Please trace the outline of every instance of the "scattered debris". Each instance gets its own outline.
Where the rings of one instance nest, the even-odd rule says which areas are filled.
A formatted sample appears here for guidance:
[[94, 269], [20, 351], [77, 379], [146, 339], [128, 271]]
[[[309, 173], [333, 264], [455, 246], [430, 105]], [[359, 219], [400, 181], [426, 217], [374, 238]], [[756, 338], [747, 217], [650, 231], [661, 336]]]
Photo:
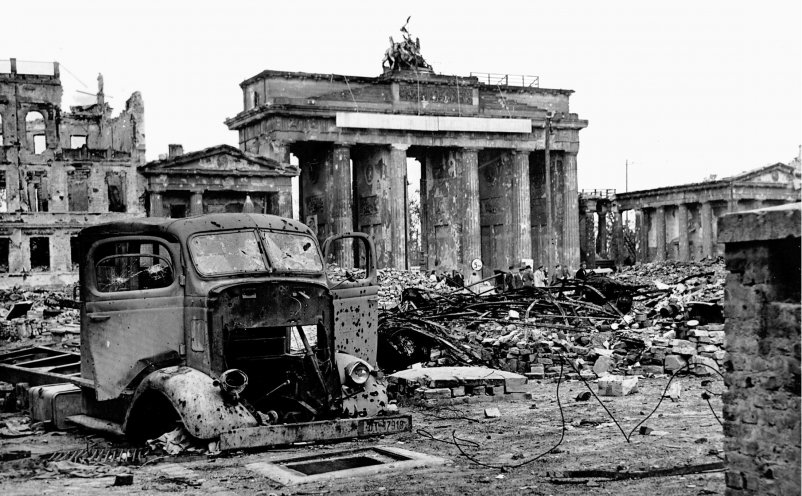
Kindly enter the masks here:
[[499, 418], [501, 415], [499, 408], [495, 407], [489, 407], [484, 409], [484, 414], [486, 418]]

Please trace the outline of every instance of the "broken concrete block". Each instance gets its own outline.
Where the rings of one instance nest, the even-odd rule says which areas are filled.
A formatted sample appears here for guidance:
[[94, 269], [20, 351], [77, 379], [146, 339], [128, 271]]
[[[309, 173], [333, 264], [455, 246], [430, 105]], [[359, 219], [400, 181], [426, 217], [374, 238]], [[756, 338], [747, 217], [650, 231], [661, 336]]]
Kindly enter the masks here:
[[714, 353], [720, 350], [720, 347], [716, 346], [716, 345], [709, 344], [707, 345], [702, 345], [697, 347], [697, 351], [700, 353]]
[[465, 396], [465, 387], [463, 386], [456, 386], [458, 387], [454, 387], [450, 388], [451, 390], [452, 397], [460, 397]]
[[667, 397], [675, 401], [679, 400], [681, 393], [681, 385], [678, 381], [673, 381], [663, 395], [665, 397]]
[[665, 357], [664, 365], [665, 371], [669, 373], [673, 373], [685, 366], [687, 364], [687, 360], [683, 357], [679, 355], [669, 355]]
[[500, 411], [498, 407], [487, 407], [489, 408], [485, 408], [484, 413], [486, 418], [498, 418], [501, 416]]
[[604, 396], [625, 396], [634, 392], [637, 390], [638, 381], [637, 377], [628, 377], [613, 375], [608, 375], [598, 380], [598, 394]]
[[715, 360], [711, 358], [700, 356], [691, 357], [690, 363], [691, 365], [690, 369], [693, 374], [700, 376], [704, 376], [711, 375], [720, 370]]
[[685, 355], [697, 355], [696, 345], [690, 341], [686, 340], [674, 339], [671, 343], [672, 347], [671, 349], [672, 353], [676, 354]]
[[535, 379], [543, 379], [545, 376], [545, 367], [541, 364], [536, 365], [531, 365], [530, 370], [529, 377]]
[[519, 392], [511, 392], [513, 393], [508, 393], [504, 395], [504, 399], [507, 400], [518, 401], [522, 401], [527, 400], [527, 395], [531, 393]]
[[515, 393], [523, 393], [527, 391], [526, 385], [528, 380], [524, 377], [509, 377], [505, 379], [504, 390], [506, 394]]
[[593, 372], [599, 376], [603, 376], [609, 374], [611, 370], [615, 364], [611, 357], [602, 355], [603, 356], [599, 356], [593, 366]]
[[424, 399], [449, 399], [452, 397], [451, 388], [427, 388], [422, 390], [422, 395]]

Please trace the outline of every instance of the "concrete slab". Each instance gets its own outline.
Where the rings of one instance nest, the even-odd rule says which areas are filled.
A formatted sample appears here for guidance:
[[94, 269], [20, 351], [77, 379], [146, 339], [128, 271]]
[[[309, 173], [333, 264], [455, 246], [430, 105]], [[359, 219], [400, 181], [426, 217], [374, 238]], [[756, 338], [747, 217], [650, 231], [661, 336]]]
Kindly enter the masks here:
[[509, 378], [514, 379], [525, 380], [526, 376], [510, 372], [484, 367], [475, 366], [477, 367], [424, 367], [400, 371], [387, 376], [390, 378], [396, 378], [403, 379], [409, 382], [442, 382], [455, 381], [460, 384], [477, 384], [481, 382], [503, 381]]
[[[447, 459], [395, 447], [377, 446], [376, 447], [332, 452], [320, 455], [294, 457], [268, 462], [259, 462], [248, 464], [245, 468], [285, 485], [292, 485], [323, 481], [338, 478], [362, 477], [394, 471], [437, 466], [447, 463]], [[305, 474], [310, 471], [305, 468], [316, 462], [322, 462], [331, 461], [333, 466], [348, 466], [348, 460], [357, 460], [361, 466], [319, 473]]]

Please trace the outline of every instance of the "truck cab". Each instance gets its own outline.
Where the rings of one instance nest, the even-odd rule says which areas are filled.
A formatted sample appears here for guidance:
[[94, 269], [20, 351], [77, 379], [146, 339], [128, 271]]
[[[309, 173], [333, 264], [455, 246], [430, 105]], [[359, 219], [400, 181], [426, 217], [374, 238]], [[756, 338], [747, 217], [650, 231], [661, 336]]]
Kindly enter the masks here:
[[[149, 439], [181, 422], [189, 434], [203, 440], [219, 440], [228, 448], [286, 443], [307, 436], [310, 423], [327, 422], [344, 437], [377, 434], [410, 429], [409, 416], [378, 418], [390, 412], [385, 388], [377, 378], [375, 367], [377, 308], [375, 249], [369, 236], [359, 233], [340, 235], [324, 243], [324, 255], [313, 232], [301, 222], [274, 216], [254, 214], [215, 214], [181, 219], [145, 218], [92, 226], [81, 231], [80, 295], [81, 329], [80, 375], [69, 380], [82, 390], [82, 415], [74, 415], [73, 422], [91, 427], [103, 422], [134, 438]], [[0, 378], [7, 363], [0, 356]], [[330, 438], [334, 433], [324, 433], [317, 437]]]

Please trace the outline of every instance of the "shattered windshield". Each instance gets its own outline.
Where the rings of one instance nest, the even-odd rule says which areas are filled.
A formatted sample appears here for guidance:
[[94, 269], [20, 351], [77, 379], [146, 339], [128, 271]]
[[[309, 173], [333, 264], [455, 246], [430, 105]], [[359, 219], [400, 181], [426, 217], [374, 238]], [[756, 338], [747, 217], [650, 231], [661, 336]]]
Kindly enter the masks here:
[[258, 239], [253, 231], [245, 231], [198, 235], [192, 238], [189, 243], [193, 261], [199, 273], [203, 275], [215, 275], [244, 272], [255, 272], [267, 270], [259, 245]]
[[261, 230], [268, 257], [273, 268], [278, 270], [301, 271], [313, 271], [318, 272], [323, 270], [323, 265], [316, 244], [313, 239], [308, 236], [283, 232]]

